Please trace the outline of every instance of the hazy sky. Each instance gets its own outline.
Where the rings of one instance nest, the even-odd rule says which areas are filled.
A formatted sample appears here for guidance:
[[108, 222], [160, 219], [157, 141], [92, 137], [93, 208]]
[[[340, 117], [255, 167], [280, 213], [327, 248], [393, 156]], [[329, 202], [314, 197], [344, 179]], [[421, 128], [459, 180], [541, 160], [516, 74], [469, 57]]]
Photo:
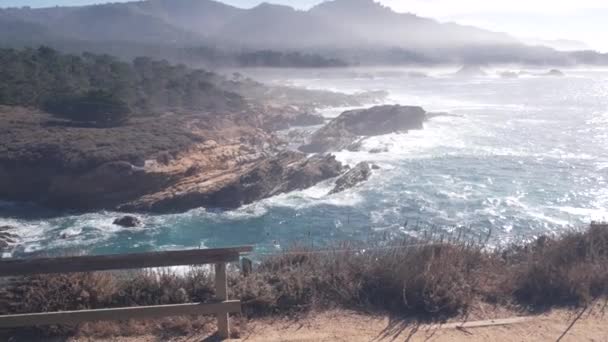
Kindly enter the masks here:
[[[608, 29], [608, 0], [380, 0], [383, 4], [387, 5], [400, 12], [410, 12], [444, 21], [455, 21], [460, 23], [474, 25], [489, 29], [507, 32], [520, 37], [551, 39], [563, 38], [584, 41], [594, 48], [599, 50], [608, 52], [608, 40], [604, 37]], [[104, 0], [0, 0], [0, 7], [19, 6], [45, 7], [59, 5], [79, 5], [104, 2], [111, 2]], [[265, 0], [269, 2], [286, 4], [299, 8], [307, 8], [323, 0]], [[251, 7], [257, 5], [262, 0], [223, 0], [224, 2], [241, 7]], [[113, 0], [117, 2], [126, 0]]]

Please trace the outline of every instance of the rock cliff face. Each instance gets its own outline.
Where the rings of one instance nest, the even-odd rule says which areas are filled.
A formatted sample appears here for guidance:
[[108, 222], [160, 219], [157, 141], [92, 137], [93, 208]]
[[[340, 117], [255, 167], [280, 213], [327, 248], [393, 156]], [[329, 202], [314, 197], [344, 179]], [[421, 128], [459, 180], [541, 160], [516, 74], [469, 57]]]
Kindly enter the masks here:
[[330, 151], [338, 151], [347, 148], [361, 136], [377, 136], [402, 131], [406, 131], [423, 128], [423, 124], [426, 119], [426, 112], [420, 107], [393, 105], [395, 106], [378, 106], [367, 109], [355, 110], [345, 112], [322, 128], [313, 134], [309, 141], [309, 143], [300, 147], [301, 151], [307, 153], [318, 153]]
[[182, 178], [179, 182], [158, 192], [144, 196], [130, 203], [120, 206], [119, 209], [126, 211], [146, 211], [159, 212], [182, 211], [199, 207], [213, 207], [227, 209], [235, 208], [265, 198], [279, 194], [307, 188], [327, 179], [339, 176], [344, 168], [333, 156], [327, 156], [308, 158], [303, 154], [295, 152], [283, 152], [271, 158], [265, 158], [255, 162], [239, 165], [230, 170], [218, 170], [214, 172], [196, 173], [191, 176]]
[[0, 107], [0, 193], [1, 199], [34, 201], [51, 207], [84, 210], [108, 209], [130, 211], [181, 211], [199, 207], [233, 208], [279, 193], [306, 188], [326, 179], [338, 176], [342, 170], [341, 164], [331, 157], [308, 158], [305, 154], [294, 152], [280, 152], [277, 148], [280, 144], [271, 134], [248, 123], [248, 118], [225, 116], [165, 116], [153, 119], [136, 120], [125, 127], [95, 129], [70, 126], [60, 122], [52, 122], [46, 114], [21, 108]]

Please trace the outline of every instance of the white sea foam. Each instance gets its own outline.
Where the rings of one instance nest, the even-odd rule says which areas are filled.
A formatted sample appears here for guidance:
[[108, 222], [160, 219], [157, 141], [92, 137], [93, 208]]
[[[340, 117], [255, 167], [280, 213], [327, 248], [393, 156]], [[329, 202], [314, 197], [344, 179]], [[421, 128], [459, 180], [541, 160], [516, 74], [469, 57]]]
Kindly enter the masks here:
[[549, 207], [551, 208], [568, 214], [574, 216], [587, 220], [591, 221], [595, 220], [602, 221], [608, 218], [608, 209], [596, 208], [580, 208], [567, 206], [557, 207]]
[[297, 191], [285, 194], [278, 195], [260, 202], [268, 208], [275, 207], [285, 207], [299, 210], [315, 206], [328, 205], [342, 207], [352, 207], [361, 203], [365, 200], [360, 193], [356, 191], [352, 191], [348, 190], [337, 194], [328, 195], [334, 186], [333, 182], [327, 181], [305, 190]]

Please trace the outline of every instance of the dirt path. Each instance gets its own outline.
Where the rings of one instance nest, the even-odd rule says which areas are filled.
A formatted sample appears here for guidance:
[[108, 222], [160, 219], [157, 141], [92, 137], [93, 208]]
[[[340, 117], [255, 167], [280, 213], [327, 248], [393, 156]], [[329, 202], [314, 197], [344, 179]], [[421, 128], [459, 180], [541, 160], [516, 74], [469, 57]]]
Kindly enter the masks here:
[[[463, 328], [457, 328], [455, 324], [442, 327], [438, 326], [409, 324], [401, 320], [392, 320], [388, 317], [372, 317], [346, 312], [335, 312], [322, 314], [299, 322], [281, 321], [262, 321], [249, 324], [248, 331], [241, 340], [254, 342], [291, 341], [407, 341], [444, 341], [477, 341], [481, 342], [492, 341], [516, 342], [523, 341], [557, 341], [576, 317], [576, 313], [560, 311], [545, 315], [522, 320], [508, 325], [498, 325]], [[584, 315], [561, 341], [608, 341], [608, 317], [597, 313], [589, 315]], [[491, 324], [487, 320], [484, 324]]]
[[[290, 341], [294, 342], [375, 341], [425, 341], [486, 342], [557, 341], [575, 319], [576, 323], [561, 340], [565, 342], [594, 341], [608, 341], [608, 315], [604, 315], [600, 307], [596, 307], [592, 310], [588, 311], [577, 320], [578, 312], [560, 310], [533, 317], [506, 318], [505, 312], [497, 314], [490, 320], [481, 321], [478, 316], [467, 321], [465, 329], [461, 327], [462, 322], [453, 322], [439, 326], [413, 323], [385, 316], [370, 316], [348, 311], [334, 311], [311, 315], [297, 320], [283, 319], [266, 319], [247, 322], [241, 328], [241, 338], [231, 341], [261, 342]], [[115, 342], [158, 342], [162, 341], [183, 342], [215, 341], [214, 337], [201, 333], [190, 336], [172, 338], [152, 336], [142, 336], [135, 338], [115, 338], [104, 340]], [[70, 342], [93, 341], [90, 339], [75, 339]]]

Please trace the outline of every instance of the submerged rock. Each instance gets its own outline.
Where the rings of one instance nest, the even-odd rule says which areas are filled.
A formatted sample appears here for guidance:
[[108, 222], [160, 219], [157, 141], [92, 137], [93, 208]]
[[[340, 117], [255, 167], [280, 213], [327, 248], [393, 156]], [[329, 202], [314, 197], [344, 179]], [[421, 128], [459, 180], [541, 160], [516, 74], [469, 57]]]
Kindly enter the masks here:
[[16, 242], [18, 238], [18, 236], [12, 232], [17, 228], [13, 226], [1, 226], [0, 229], [0, 252], [4, 252], [10, 249], [11, 245], [12, 247]]
[[453, 74], [453, 76], [460, 77], [483, 77], [487, 76], [487, 73], [478, 65], [466, 65]]
[[444, 112], [427, 112], [426, 115], [426, 119], [428, 120], [439, 117], [462, 117], [462, 115], [455, 114]]
[[561, 77], [565, 76], [565, 75], [561, 70], [555, 69], [551, 69], [551, 70], [547, 72], [544, 76]]
[[132, 228], [140, 226], [143, 223], [136, 217], [128, 215], [117, 219], [112, 223], [115, 225], [121, 226], [127, 228]]
[[506, 79], [514, 79], [519, 78], [520, 74], [516, 72], [508, 71], [504, 71], [506, 72], [502, 72], [499, 74], [501, 78]]
[[400, 131], [406, 131], [423, 128], [423, 124], [426, 119], [426, 112], [420, 107], [412, 106], [387, 105], [383, 106], [378, 106], [367, 109], [354, 110], [345, 112], [312, 135], [308, 144], [300, 147], [301, 151], [307, 153], [319, 153], [340, 150], [347, 148], [361, 136], [375, 136], [388, 134]]
[[346, 190], [354, 187], [363, 182], [367, 181], [371, 175], [372, 169], [368, 162], [361, 162], [338, 179], [336, 180], [334, 189], [329, 193], [330, 195], [342, 192]]

